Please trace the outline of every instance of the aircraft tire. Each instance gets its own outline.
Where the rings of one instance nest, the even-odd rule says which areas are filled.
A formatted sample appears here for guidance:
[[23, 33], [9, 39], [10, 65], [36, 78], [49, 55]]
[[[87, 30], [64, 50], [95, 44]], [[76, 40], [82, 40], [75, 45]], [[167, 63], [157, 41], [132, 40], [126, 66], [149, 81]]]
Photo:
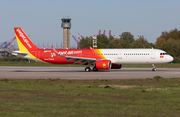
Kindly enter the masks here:
[[157, 71], [157, 69], [155, 68], [153, 68], [152, 71]]
[[85, 70], [86, 72], [90, 72], [91, 70], [91, 68], [90, 67], [86, 67]]
[[99, 70], [95, 67], [93, 67], [93, 71], [97, 71]]

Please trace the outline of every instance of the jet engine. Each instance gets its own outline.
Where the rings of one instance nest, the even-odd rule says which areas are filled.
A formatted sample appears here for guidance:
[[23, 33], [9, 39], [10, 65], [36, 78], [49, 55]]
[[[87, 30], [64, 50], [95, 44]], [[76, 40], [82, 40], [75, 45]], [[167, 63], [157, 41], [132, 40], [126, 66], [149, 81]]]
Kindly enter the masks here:
[[111, 69], [121, 69], [122, 65], [120, 64], [112, 64], [111, 67]]
[[96, 61], [96, 69], [109, 70], [111, 67], [111, 61], [109, 60], [102, 60], [100, 61]]

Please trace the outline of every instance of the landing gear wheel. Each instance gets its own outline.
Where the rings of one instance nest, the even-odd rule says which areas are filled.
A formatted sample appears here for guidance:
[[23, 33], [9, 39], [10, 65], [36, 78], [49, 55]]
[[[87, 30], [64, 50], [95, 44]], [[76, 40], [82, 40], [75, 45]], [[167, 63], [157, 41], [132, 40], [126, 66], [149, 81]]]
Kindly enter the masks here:
[[93, 71], [97, 71], [99, 70], [95, 67], [93, 67]]
[[153, 68], [152, 71], [157, 71], [157, 69], [155, 68]]
[[152, 71], [157, 71], [156, 66], [155, 68], [155, 64], [152, 64], [153, 68]]
[[87, 72], [91, 71], [91, 68], [90, 67], [86, 67], [85, 70]]

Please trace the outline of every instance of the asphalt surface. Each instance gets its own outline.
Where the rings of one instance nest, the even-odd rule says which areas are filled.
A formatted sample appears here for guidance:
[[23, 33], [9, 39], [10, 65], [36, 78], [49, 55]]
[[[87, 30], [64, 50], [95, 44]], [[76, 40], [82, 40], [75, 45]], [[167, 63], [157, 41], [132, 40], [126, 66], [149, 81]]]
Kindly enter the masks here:
[[82, 79], [86, 80], [91, 79], [131, 79], [148, 78], [152, 78], [155, 76], [160, 76], [164, 78], [180, 78], [180, 68], [157, 68], [157, 72], [151, 71], [151, 68], [124, 68], [115, 70], [111, 70], [107, 71], [105, 70], [86, 72], [83, 70], [86, 68], [82, 67], [24, 67], [0, 66], [0, 78], [17, 79], [50, 79], [48, 78], [55, 79]]

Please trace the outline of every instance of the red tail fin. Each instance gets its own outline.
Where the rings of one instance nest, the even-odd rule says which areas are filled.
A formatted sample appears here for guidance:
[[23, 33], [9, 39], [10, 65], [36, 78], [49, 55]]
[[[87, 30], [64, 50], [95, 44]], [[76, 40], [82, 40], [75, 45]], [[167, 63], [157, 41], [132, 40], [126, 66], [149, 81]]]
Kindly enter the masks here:
[[16, 36], [17, 41], [18, 43], [19, 49], [21, 52], [25, 52], [33, 50], [40, 49], [36, 47], [29, 38], [23, 31], [20, 27], [15, 27], [14, 29]]

